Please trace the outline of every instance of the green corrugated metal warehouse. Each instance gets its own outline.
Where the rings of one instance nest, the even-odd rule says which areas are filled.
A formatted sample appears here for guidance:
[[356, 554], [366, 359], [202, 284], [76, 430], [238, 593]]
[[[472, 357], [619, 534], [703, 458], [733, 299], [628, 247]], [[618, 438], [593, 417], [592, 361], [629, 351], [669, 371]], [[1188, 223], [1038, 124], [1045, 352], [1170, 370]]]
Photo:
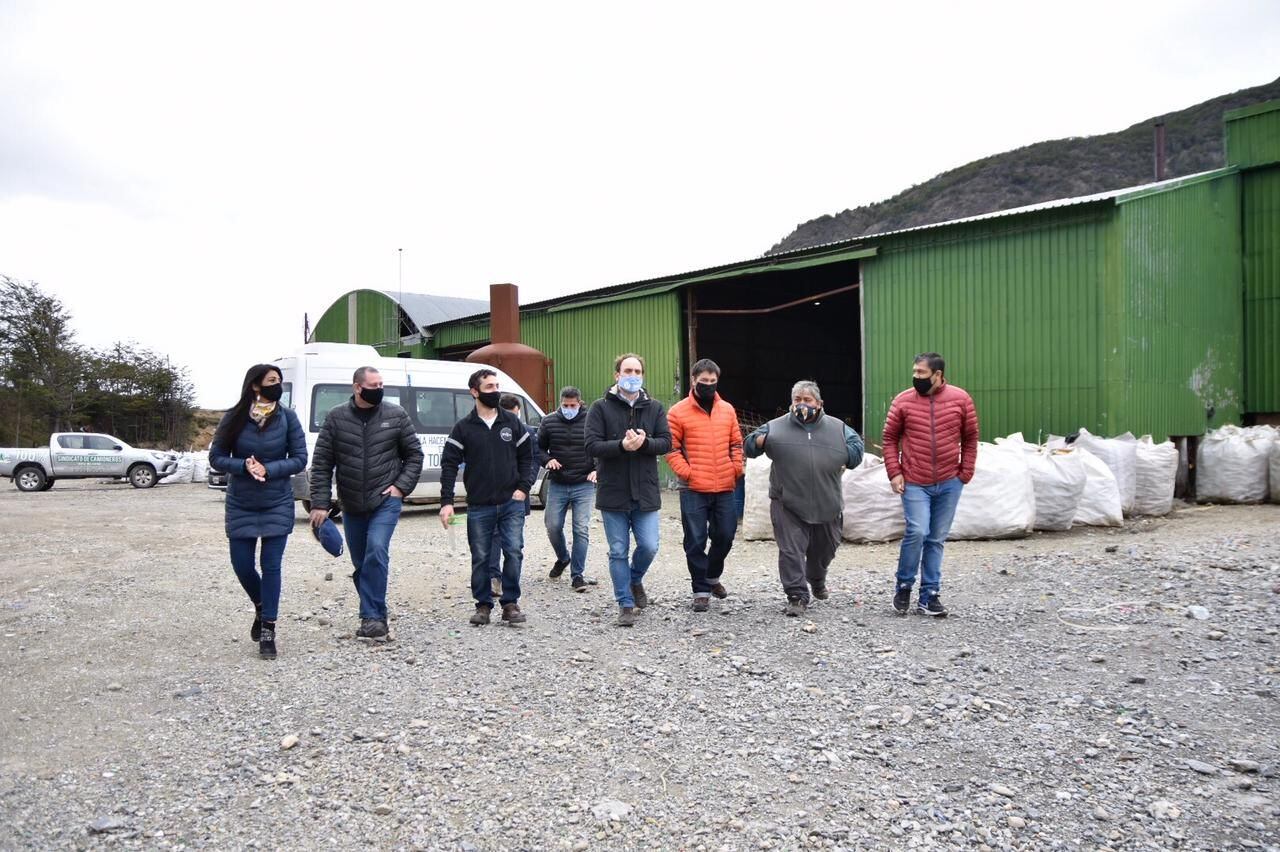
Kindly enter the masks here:
[[[723, 367], [722, 392], [752, 420], [773, 416], [788, 404], [789, 386], [802, 376], [820, 382], [829, 411], [848, 420], [877, 442], [891, 397], [910, 384], [911, 358], [917, 351], [940, 351], [948, 360], [948, 378], [974, 394], [986, 439], [1020, 430], [1030, 437], [1085, 428], [1100, 434], [1150, 433], [1158, 437], [1199, 435], [1220, 424], [1280, 416], [1280, 202], [1280, 101], [1226, 114], [1227, 168], [1179, 179], [952, 221], [545, 301], [521, 307], [521, 339], [553, 359], [555, 384], [573, 384], [596, 396], [611, 383], [614, 355], [637, 350], [648, 360], [647, 381], [651, 394], [671, 404], [688, 389], [687, 366], [698, 357], [712, 357]], [[444, 298], [434, 302], [451, 316], [427, 322], [421, 297], [405, 295], [397, 312], [395, 295], [359, 290], [340, 299], [321, 318], [312, 339], [377, 344], [383, 353], [459, 359], [489, 341], [488, 314]]]

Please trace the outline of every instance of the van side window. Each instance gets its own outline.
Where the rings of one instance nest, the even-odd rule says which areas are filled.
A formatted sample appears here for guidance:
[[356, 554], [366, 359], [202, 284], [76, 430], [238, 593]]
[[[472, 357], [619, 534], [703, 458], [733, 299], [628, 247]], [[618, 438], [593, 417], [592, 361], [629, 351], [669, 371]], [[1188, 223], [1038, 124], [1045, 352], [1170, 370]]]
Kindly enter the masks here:
[[458, 419], [455, 412], [454, 393], [450, 390], [430, 388], [417, 388], [413, 390], [415, 400], [414, 411], [420, 432], [439, 430], [447, 434]]
[[[313, 386], [312, 392], [310, 432], [318, 432], [331, 409], [348, 402], [352, 394], [352, 386], [348, 384], [325, 384]], [[384, 390], [384, 401], [399, 406], [406, 389], [387, 386]]]

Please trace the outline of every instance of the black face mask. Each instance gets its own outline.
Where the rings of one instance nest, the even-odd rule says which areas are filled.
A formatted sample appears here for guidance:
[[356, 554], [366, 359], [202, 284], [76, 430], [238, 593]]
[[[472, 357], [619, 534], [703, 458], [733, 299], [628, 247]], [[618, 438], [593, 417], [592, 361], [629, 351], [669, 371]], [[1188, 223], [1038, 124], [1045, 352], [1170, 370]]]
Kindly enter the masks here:
[[376, 406], [382, 402], [384, 394], [384, 388], [367, 388], [361, 387], [359, 393], [361, 399], [368, 404]]
[[815, 422], [821, 414], [821, 408], [801, 403], [796, 403], [791, 406], [790, 412], [798, 421], [804, 424], [809, 424]]
[[284, 388], [282, 384], [277, 384], [273, 385], [265, 385], [261, 387], [259, 394], [261, 398], [269, 402], [278, 402], [282, 397]]
[[920, 395], [925, 396], [929, 395], [933, 387], [932, 383], [930, 378], [917, 378], [913, 377], [913, 385], [915, 389]]
[[718, 383], [695, 383], [694, 388], [696, 396], [700, 401], [707, 402], [714, 400], [717, 391]]
[[478, 392], [477, 398], [479, 402], [490, 408], [495, 409], [499, 407], [501, 396], [500, 391], [492, 391], [490, 392]]

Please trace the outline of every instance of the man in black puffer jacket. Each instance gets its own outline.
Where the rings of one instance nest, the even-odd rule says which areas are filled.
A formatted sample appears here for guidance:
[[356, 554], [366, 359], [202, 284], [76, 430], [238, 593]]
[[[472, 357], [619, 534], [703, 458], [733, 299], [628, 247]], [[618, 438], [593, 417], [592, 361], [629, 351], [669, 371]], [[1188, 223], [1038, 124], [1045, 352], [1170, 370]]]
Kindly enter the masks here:
[[388, 635], [386, 596], [389, 566], [389, 544], [401, 511], [404, 497], [415, 490], [425, 460], [420, 441], [408, 414], [401, 407], [383, 400], [383, 380], [374, 367], [360, 367], [353, 375], [353, 398], [329, 412], [317, 439], [311, 470], [311, 525], [316, 528], [326, 520], [330, 502], [331, 484], [336, 466], [338, 496], [343, 508], [346, 545], [355, 569], [352, 578], [359, 596], [361, 624], [356, 636], [380, 639]]
[[[598, 481], [596, 505], [600, 511], [609, 548], [610, 573], [619, 610], [618, 627], [629, 627], [635, 624], [636, 610], [645, 608], [649, 602], [642, 581], [656, 554], [659, 542], [659, 511], [662, 505], [656, 458], [671, 451], [672, 441], [664, 405], [643, 391], [644, 363], [640, 356], [628, 352], [615, 360], [615, 384], [588, 412], [585, 433], [587, 451], [597, 460]], [[629, 553], [632, 535], [635, 539], [635, 553]]]
[[[539, 446], [547, 456], [548, 479], [544, 515], [545, 525], [556, 559], [549, 573], [552, 579], [560, 578], [567, 566], [571, 571], [571, 587], [576, 592], [586, 592], [588, 584], [583, 573], [589, 546], [589, 530], [592, 504], [597, 476], [594, 463], [585, 446], [585, 432], [586, 418], [580, 391], [577, 387], [567, 386], [560, 391], [560, 408], [542, 419], [538, 434]], [[572, 551], [566, 548], [564, 522], [571, 507], [573, 517], [572, 522], [573, 535]]]

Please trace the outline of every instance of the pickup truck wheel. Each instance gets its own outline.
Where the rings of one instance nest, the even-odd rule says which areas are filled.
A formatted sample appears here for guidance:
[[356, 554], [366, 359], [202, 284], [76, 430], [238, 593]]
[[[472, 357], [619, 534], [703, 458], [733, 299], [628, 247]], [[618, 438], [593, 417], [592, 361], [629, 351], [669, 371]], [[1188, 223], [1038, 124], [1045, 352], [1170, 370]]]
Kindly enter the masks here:
[[128, 478], [133, 487], [141, 489], [151, 488], [156, 484], [157, 478], [155, 469], [150, 464], [138, 464], [129, 471]]
[[15, 485], [21, 492], [36, 492], [44, 490], [48, 478], [40, 467], [29, 466], [20, 469], [14, 476]]

